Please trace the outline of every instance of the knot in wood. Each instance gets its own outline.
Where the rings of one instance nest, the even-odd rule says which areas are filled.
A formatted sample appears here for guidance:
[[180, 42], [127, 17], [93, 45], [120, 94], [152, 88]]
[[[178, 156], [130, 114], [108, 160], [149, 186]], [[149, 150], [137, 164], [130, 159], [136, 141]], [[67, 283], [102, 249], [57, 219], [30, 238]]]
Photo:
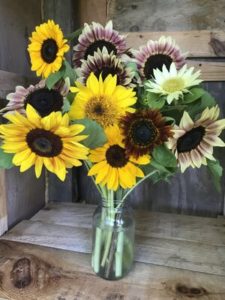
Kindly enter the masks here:
[[208, 294], [208, 293], [204, 288], [200, 287], [189, 287], [183, 284], [177, 284], [176, 288], [176, 292], [179, 294], [181, 294], [191, 298], [204, 296]]
[[27, 258], [21, 258], [15, 263], [11, 272], [11, 279], [15, 287], [21, 289], [26, 287], [29, 286], [32, 281], [31, 270], [31, 263], [29, 259]]

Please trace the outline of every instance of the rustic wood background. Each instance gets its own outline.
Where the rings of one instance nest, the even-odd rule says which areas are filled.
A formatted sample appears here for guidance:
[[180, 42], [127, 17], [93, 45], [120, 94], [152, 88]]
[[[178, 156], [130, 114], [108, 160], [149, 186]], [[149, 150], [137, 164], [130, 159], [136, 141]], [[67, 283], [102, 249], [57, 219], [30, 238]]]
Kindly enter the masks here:
[[[29, 61], [26, 49], [28, 37], [35, 27], [42, 21], [52, 18], [61, 26], [65, 33], [70, 32], [78, 28], [85, 22], [95, 21], [105, 23], [107, 19], [112, 19], [115, 28], [123, 32], [131, 32], [128, 36], [128, 44], [135, 46], [143, 44], [149, 38], [156, 38], [161, 34], [170, 34], [183, 45], [185, 51], [189, 51], [191, 59], [189, 64], [195, 64], [202, 69], [203, 76], [207, 81], [204, 85], [216, 98], [222, 110], [223, 116], [225, 112], [224, 92], [225, 86], [225, 34], [224, 29], [225, 19], [224, 15], [225, 5], [225, 0], [190, 0], [182, 1], [171, 0], [167, 3], [162, 0], [139, 0], [135, 1], [129, 0], [125, 1], [119, 0], [81, 0], [77, 1], [69, 0], [62, 1], [58, 0], [0, 0], [0, 34], [1, 38], [0, 51], [0, 99], [4, 98], [6, 93], [10, 91], [16, 83], [27, 83], [24, 76], [34, 77], [34, 73], [30, 71]], [[182, 177], [178, 174], [173, 178], [170, 184], [164, 183], [153, 185], [148, 181], [131, 195], [130, 200], [134, 207], [140, 207], [155, 211], [159, 211], [208, 216], [215, 216], [219, 214], [225, 214], [224, 187], [221, 195], [217, 193], [205, 168], [199, 170], [188, 170]], [[30, 216], [45, 204], [45, 180], [43, 175], [39, 181], [34, 178], [33, 170], [22, 175], [15, 168], [2, 175], [1, 179], [5, 183], [7, 198], [8, 221], [11, 226], [22, 219]], [[69, 173], [65, 183], [61, 183], [54, 175], [47, 176], [48, 191], [46, 200], [75, 202], [84, 200], [88, 203], [97, 203], [99, 196], [90, 178], [86, 178], [86, 172], [84, 168], [78, 168]], [[225, 168], [224, 149], [219, 149], [217, 152]], [[219, 40], [219, 48], [213, 48], [210, 43], [212, 37]], [[0, 195], [0, 210], [4, 207], [2, 197]]]
[[[0, 0], [0, 35], [1, 39], [0, 48], [0, 101], [2, 101], [8, 92], [13, 91], [15, 86], [21, 84], [27, 86], [29, 81], [24, 76], [34, 76], [34, 73], [30, 71], [30, 66], [28, 56], [26, 49], [29, 35], [33, 30], [35, 26], [41, 22], [41, 10], [40, 1], [32, 0]], [[0, 222], [3, 215], [8, 218], [8, 223], [9, 227], [23, 219], [31, 216], [45, 204], [45, 198], [44, 175], [38, 180], [35, 178], [33, 170], [20, 174], [18, 169], [14, 168], [7, 171], [1, 171], [0, 176], [0, 186], [5, 188], [5, 194], [3, 188], [0, 192]], [[7, 210], [4, 208], [7, 204]], [[0, 234], [6, 229], [5, 227]]]

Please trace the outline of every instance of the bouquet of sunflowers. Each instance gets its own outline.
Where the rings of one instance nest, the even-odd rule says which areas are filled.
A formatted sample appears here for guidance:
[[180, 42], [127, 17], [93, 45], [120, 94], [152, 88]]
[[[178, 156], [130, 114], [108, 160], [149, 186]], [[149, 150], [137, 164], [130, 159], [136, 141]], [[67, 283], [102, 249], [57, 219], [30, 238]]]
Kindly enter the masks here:
[[[148, 178], [154, 183], [161, 180], [167, 180], [177, 172], [183, 172], [188, 168], [199, 168], [203, 165], [208, 167], [218, 190], [222, 169], [219, 162], [213, 155], [213, 148], [225, 146], [219, 135], [225, 127], [225, 119], [219, 119], [220, 109], [213, 98], [201, 85], [200, 72], [186, 66], [186, 56], [170, 37], [162, 37], [157, 41], [149, 41], [137, 50], [126, 47], [126, 37], [114, 30], [111, 20], [104, 26], [94, 22], [65, 37], [59, 26], [50, 20], [36, 27], [31, 37], [28, 47], [32, 68], [43, 79], [35, 85], [27, 87], [17, 86], [14, 93], [7, 95], [8, 104], [1, 112], [6, 121], [0, 127], [0, 138], [1, 142], [0, 159], [2, 169], [19, 165], [21, 173], [34, 166], [36, 177], [40, 177], [43, 167], [55, 174], [61, 181], [65, 179], [68, 168], [77, 167], [84, 163], [102, 198], [102, 207], [95, 212], [94, 220], [92, 266], [95, 272], [106, 279], [118, 279], [128, 272], [132, 264], [133, 256], [134, 223], [130, 215], [124, 210], [125, 200], [135, 187]], [[70, 49], [69, 43], [75, 41], [72, 64], [66, 60], [65, 55]]]

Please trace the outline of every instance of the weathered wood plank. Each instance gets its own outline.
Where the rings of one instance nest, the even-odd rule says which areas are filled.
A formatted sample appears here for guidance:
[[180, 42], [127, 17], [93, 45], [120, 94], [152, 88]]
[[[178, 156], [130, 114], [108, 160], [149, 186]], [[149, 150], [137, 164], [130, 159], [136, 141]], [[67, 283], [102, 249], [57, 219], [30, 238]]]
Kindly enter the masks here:
[[172, 0], [168, 1], [160, 0], [135, 0], [137, 1], [129, 0], [124, 1], [122, 0], [111, 0], [110, 2], [109, 17], [112, 18], [118, 29], [120, 30], [133, 31], [158, 31], [205, 30], [212, 30], [217, 29], [224, 30], [224, 18], [225, 4], [224, 0], [217, 0], [213, 2], [210, 0], [188, 0], [182, 1]]
[[1, 38], [0, 53], [0, 69], [3, 70], [16, 73], [23, 74], [27, 76], [35, 76], [34, 72], [30, 70], [30, 62], [28, 54], [27, 49], [28, 38], [34, 29], [41, 21], [41, 16], [40, 1], [34, 0], [10, 0], [4, 1], [0, 1], [0, 34]]
[[[225, 246], [225, 223], [225, 219], [200, 217], [161, 213], [147, 212], [139, 210], [135, 211], [136, 227], [136, 231], [139, 235], [149, 237], [171, 239], [195, 242], [200, 242], [211, 245]], [[61, 225], [73, 227], [88, 228], [92, 228], [92, 218], [96, 205], [76, 204], [77, 205], [65, 203], [61, 204], [54, 203], [50, 203], [47, 207], [39, 211], [31, 220], [54, 225]]]
[[26, 86], [27, 82], [27, 78], [26, 77], [15, 73], [3, 71], [4, 70], [0, 70], [0, 98], [5, 98], [8, 93], [14, 91], [16, 86], [19, 85], [21, 85]]
[[93, 21], [98, 22], [104, 25], [105, 24], [107, 20], [108, 8], [108, 3], [111, 1], [105, 0], [97, 0], [99, 1], [91, 0], [80, 0], [79, 3], [79, 14], [80, 26], [83, 26], [84, 23], [90, 23]]
[[[1, 241], [0, 246], [0, 273], [1, 277], [0, 286], [0, 297], [21, 300], [27, 299], [32, 300], [43, 300], [62, 299], [73, 300], [77, 299], [98, 300], [114, 299], [135, 300], [147, 300], [151, 299], [158, 300], [186, 300], [190, 299], [215, 300], [223, 300], [225, 297], [224, 276], [217, 276], [173, 268], [163, 267], [149, 264], [135, 263], [132, 271], [126, 277], [121, 280], [112, 282], [104, 280], [94, 275], [90, 265], [90, 255], [61, 250], [5, 241]], [[19, 267], [20, 272], [17, 272]]]
[[[136, 253], [135, 260], [139, 262], [161, 265], [212, 274], [221, 275], [225, 275], [225, 248], [224, 244], [221, 246], [209, 244], [209, 240], [203, 241], [190, 241], [183, 239], [176, 239], [176, 236], [170, 237], [157, 237], [139, 229], [136, 233]], [[35, 221], [23, 221], [12, 229], [9, 233], [2, 237], [3, 239], [8, 240], [51, 247], [85, 253], [91, 253], [91, 228], [74, 227], [70, 226], [58, 225], [49, 224]], [[209, 238], [212, 234], [208, 232]], [[223, 239], [223, 235], [221, 233], [221, 239]], [[175, 227], [173, 231], [177, 231]]]
[[6, 194], [5, 176], [5, 173], [2, 169], [0, 172], [0, 236], [5, 232], [7, 231], [8, 227], [8, 219], [7, 210], [7, 206], [6, 201], [7, 203]]
[[192, 66], [197, 70], [200, 70], [201, 72], [201, 79], [205, 81], [225, 81], [225, 62], [211, 62], [202, 60], [200, 61], [194, 61], [188, 60], [187, 63], [189, 67], [193, 67]]
[[127, 35], [127, 42], [128, 46], [137, 49], [142, 45], [143, 45], [149, 40], [158, 40], [162, 36], [170, 36], [174, 39], [181, 49], [184, 52], [188, 54], [188, 57], [225, 57], [225, 50], [220, 52], [215, 50], [216, 45], [215, 44], [215, 39], [222, 45], [221, 48], [225, 47], [225, 33], [222, 31], [210, 31], [207, 30], [203, 31], [192, 31], [160, 32], [161, 31], [155, 32], [125, 32]]

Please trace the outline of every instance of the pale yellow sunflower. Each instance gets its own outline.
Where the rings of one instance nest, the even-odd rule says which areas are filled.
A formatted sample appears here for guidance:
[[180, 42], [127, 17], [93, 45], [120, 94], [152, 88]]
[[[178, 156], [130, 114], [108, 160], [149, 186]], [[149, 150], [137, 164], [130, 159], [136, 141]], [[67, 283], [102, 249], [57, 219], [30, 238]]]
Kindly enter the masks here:
[[90, 151], [89, 159], [94, 164], [91, 168], [88, 173], [89, 176], [96, 176], [96, 184], [106, 185], [108, 189], [116, 191], [120, 186], [125, 189], [130, 188], [136, 184], [136, 178], [138, 177], [142, 178], [144, 175], [143, 171], [137, 165], [145, 165], [150, 163], [150, 155], [143, 155], [136, 159], [131, 156], [126, 154], [126, 150], [122, 141], [123, 137], [118, 126], [114, 125], [115, 126], [109, 126], [105, 131], [108, 141], [103, 146]]
[[176, 157], [181, 168], [181, 172], [183, 172], [189, 167], [196, 168], [194, 167], [200, 168], [201, 165], [207, 165], [207, 159], [212, 160], [216, 160], [213, 156], [213, 147], [224, 147], [225, 144], [219, 137], [222, 131], [225, 127], [225, 119], [217, 120], [219, 116], [220, 111], [217, 105], [211, 108], [206, 108], [202, 113], [200, 118], [194, 122], [186, 111], [181, 119], [179, 126], [175, 126], [173, 130], [174, 134], [167, 144], [169, 149], [172, 149]]
[[168, 104], [171, 104], [173, 100], [177, 100], [181, 97], [186, 93], [187, 93], [190, 88], [201, 83], [203, 81], [199, 79], [200, 71], [195, 72], [193, 67], [189, 68], [185, 65], [178, 71], [177, 71], [175, 63], [171, 63], [170, 67], [168, 70], [164, 64], [161, 71], [158, 69], [154, 69], [153, 74], [154, 72], [154, 79], [151, 81], [147, 81], [146, 85], [147, 91], [165, 96]]
[[63, 34], [58, 24], [55, 24], [53, 20], [48, 20], [48, 22], [36, 27], [36, 31], [33, 32], [30, 39], [30, 43], [28, 46], [28, 50], [30, 57], [32, 66], [31, 70], [36, 71], [37, 76], [42, 76], [46, 78], [52, 73], [57, 72], [61, 68], [65, 53], [69, 50], [69, 46], [66, 39], [65, 40]]
[[97, 122], [105, 128], [118, 122], [119, 118], [127, 112], [133, 112], [136, 110], [130, 106], [135, 104], [137, 100], [136, 95], [132, 88], [126, 88], [120, 85], [117, 85], [117, 76], [108, 75], [104, 81], [100, 75], [99, 79], [92, 73], [88, 78], [85, 86], [77, 82], [77, 87], [72, 87], [71, 90], [73, 92], [77, 92], [74, 101], [71, 106], [69, 114], [72, 119], [79, 119], [88, 118]]
[[69, 116], [60, 112], [53, 112], [49, 115], [43, 118], [42, 119], [31, 105], [27, 105], [26, 112], [26, 117], [18, 112], [6, 114], [5, 118], [11, 122], [5, 125], [0, 125], [0, 137], [3, 141], [2, 148], [6, 153], [14, 153], [13, 164], [20, 167], [20, 171], [24, 172], [34, 165], [36, 177], [40, 177], [44, 165], [50, 172], [51, 172], [56, 174], [62, 181], [65, 180], [66, 173], [66, 169], [75, 166], [79, 166], [82, 164], [80, 160], [87, 159], [88, 149], [79, 142], [83, 140], [88, 136], [84, 135], [79, 135], [84, 129], [84, 125], [69, 125]]

